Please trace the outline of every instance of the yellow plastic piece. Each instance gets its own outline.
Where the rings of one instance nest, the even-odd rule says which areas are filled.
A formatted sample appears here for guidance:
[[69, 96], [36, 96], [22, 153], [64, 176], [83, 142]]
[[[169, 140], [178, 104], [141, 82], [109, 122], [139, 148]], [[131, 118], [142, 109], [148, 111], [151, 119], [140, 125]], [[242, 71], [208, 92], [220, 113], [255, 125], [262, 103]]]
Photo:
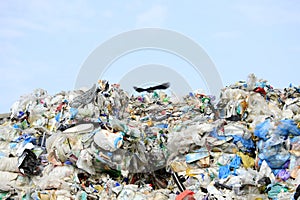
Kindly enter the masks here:
[[255, 161], [254, 163], [254, 158], [251, 157], [242, 153], [243, 152], [238, 152], [237, 155], [241, 157], [243, 165], [246, 169], [249, 168], [250, 168], [254, 167]]

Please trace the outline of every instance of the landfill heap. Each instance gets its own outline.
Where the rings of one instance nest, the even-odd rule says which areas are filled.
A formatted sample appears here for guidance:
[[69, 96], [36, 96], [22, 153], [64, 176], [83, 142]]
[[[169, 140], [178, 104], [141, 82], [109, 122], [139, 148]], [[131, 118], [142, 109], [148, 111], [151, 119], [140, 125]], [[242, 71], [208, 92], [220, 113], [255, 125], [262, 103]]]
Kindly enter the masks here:
[[59, 199], [180, 199], [298, 199], [300, 192], [300, 88], [291, 85], [284, 89], [274, 89], [266, 80], [258, 79], [251, 73], [246, 81], [240, 81], [222, 89], [218, 103], [211, 96], [197, 92], [192, 92], [181, 99], [167, 94], [162, 90], [144, 92], [137, 96], [130, 96], [116, 84], [109, 85], [107, 81], [100, 81], [88, 90], [63, 91], [53, 96], [49, 95], [45, 90], [37, 89], [30, 94], [23, 96], [12, 105], [10, 120], [3, 120], [0, 126], [0, 199], [32, 199], [36, 200]]

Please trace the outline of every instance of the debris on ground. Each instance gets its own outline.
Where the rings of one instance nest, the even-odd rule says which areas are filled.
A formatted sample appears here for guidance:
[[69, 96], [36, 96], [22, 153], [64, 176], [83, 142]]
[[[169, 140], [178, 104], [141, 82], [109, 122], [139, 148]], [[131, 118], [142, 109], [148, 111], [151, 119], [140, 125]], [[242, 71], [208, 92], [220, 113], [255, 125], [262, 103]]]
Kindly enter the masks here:
[[1, 118], [0, 133], [0, 199], [32, 199], [36, 200], [59, 199], [170, 199], [178, 200], [191, 199], [298, 199], [300, 192], [300, 88], [292, 85], [284, 89], [276, 89], [265, 80], [256, 78], [254, 74], [250, 74], [247, 81], [240, 81], [222, 89], [219, 100], [215, 102], [215, 97], [195, 91], [181, 98], [170, 95], [165, 90], [170, 87], [170, 82], [147, 88], [135, 88], [138, 94], [130, 96], [117, 84], [110, 84], [103, 79], [87, 90], [63, 91], [52, 96], [42, 89], [36, 89], [31, 94], [23, 96], [12, 105], [10, 115]]

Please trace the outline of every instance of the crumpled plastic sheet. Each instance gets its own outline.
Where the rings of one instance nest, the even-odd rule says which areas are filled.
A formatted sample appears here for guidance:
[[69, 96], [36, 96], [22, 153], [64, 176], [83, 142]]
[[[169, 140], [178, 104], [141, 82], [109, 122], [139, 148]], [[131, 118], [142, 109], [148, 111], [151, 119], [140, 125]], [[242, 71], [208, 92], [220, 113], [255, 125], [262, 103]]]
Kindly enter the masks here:
[[0, 131], [0, 198], [29, 199], [41, 200], [48, 199], [193, 199], [296, 199], [299, 195], [300, 169], [300, 88], [292, 85], [284, 89], [275, 89], [265, 80], [256, 78], [252, 73], [246, 81], [239, 81], [221, 90], [219, 102], [214, 102], [214, 97], [201, 93], [197, 90], [181, 98], [170, 95], [161, 90], [143, 92], [135, 96], [130, 96], [117, 84], [110, 84], [103, 79], [86, 90], [63, 91], [51, 96], [44, 89], [36, 89], [30, 94], [23, 96], [12, 105], [9, 120], [1, 120]]

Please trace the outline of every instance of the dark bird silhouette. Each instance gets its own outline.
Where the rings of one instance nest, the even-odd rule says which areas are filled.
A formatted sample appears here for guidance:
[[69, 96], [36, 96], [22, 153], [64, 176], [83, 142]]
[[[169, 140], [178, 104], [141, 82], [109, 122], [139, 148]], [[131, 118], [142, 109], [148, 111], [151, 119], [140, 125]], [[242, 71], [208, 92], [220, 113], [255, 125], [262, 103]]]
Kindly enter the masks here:
[[138, 93], [143, 92], [145, 91], [150, 93], [154, 91], [155, 90], [162, 90], [166, 89], [170, 87], [170, 83], [168, 82], [166, 83], [161, 84], [159, 85], [153, 86], [146, 88], [142, 88], [134, 86], [133, 89], [134, 87], [135, 91], [140, 92]]

